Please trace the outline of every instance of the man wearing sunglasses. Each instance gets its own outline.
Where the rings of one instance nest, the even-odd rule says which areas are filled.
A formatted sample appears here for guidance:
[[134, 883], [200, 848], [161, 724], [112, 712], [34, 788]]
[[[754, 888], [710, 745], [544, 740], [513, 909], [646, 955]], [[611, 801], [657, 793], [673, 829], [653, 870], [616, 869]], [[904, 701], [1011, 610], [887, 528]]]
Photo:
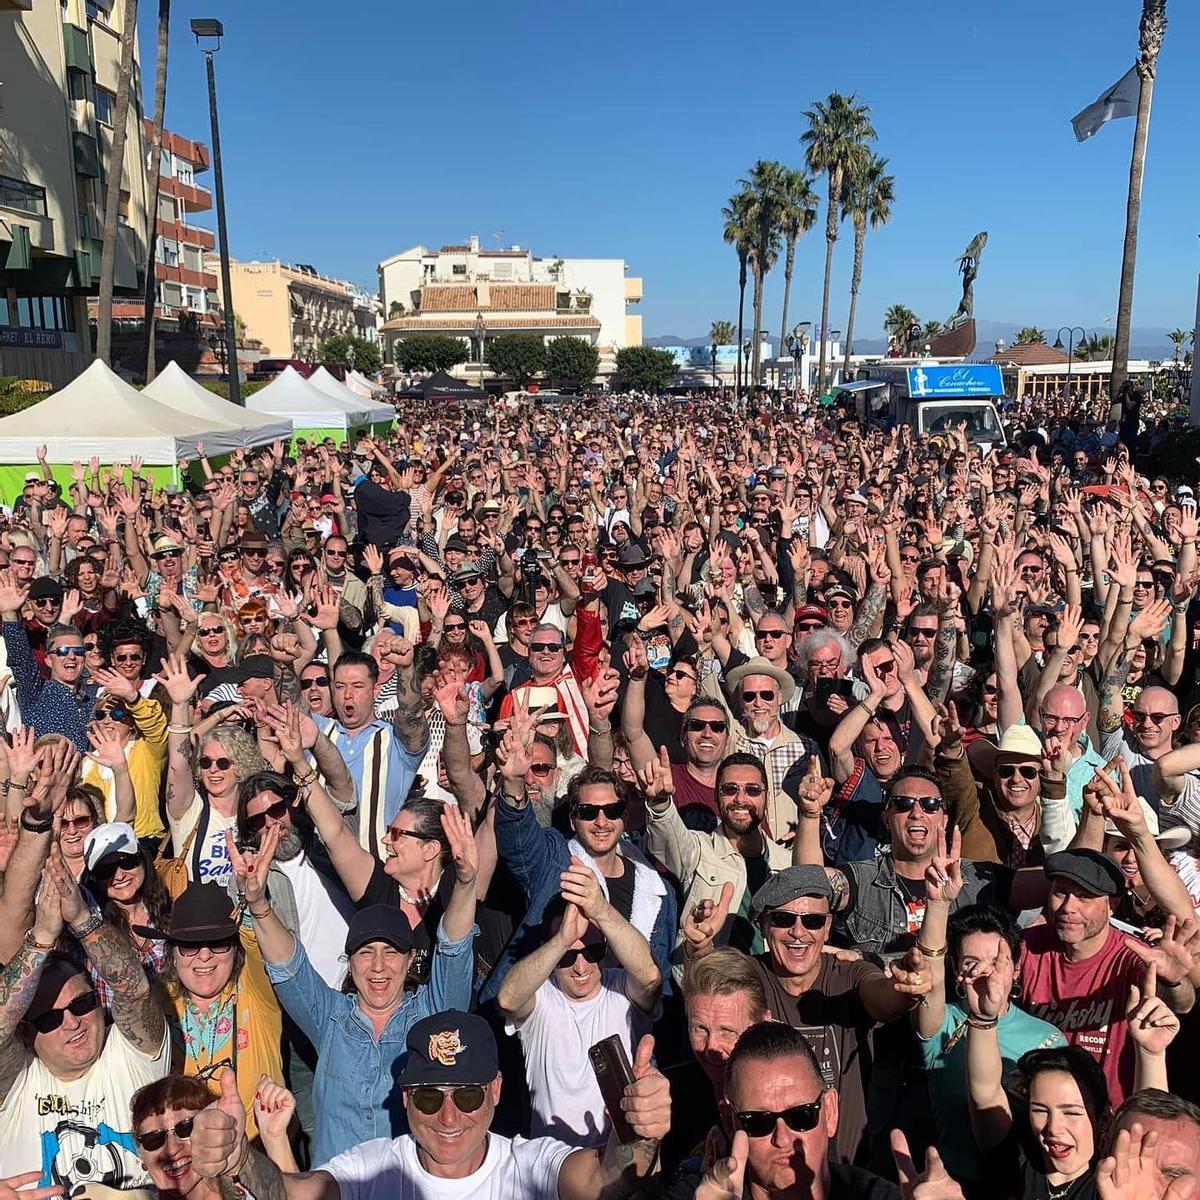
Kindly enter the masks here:
[[[130, 1105], [135, 1091], [167, 1074], [171, 1050], [164, 1013], [128, 936], [90, 910], [56, 847], [46, 860], [33, 923], [8, 966], [0, 992], [0, 1152], [7, 1173], [36, 1172], [42, 1186], [57, 1184], [70, 1191], [89, 1183], [102, 1183], [116, 1189], [141, 1186], [147, 1181], [130, 1133]], [[67, 930], [82, 949], [92, 970], [103, 979], [112, 1000], [110, 1024], [87, 972], [52, 948]]]
[[[662, 981], [646, 939], [607, 901], [593, 872], [574, 859], [563, 875], [562, 893], [548, 904], [543, 916], [544, 944], [512, 966], [497, 994], [497, 1007], [506, 1020], [506, 1030], [517, 1032], [523, 1049], [532, 1110], [531, 1137], [552, 1135], [575, 1146], [602, 1146], [612, 1126], [589, 1058], [578, 1051], [612, 1035], [619, 1036], [630, 1059], [656, 1012]], [[605, 968], [603, 964], [610, 951], [618, 966]]]
[[231, 1087], [231, 1072], [221, 1078], [222, 1097], [196, 1116], [191, 1139], [193, 1167], [204, 1179], [236, 1178], [251, 1195], [282, 1200], [395, 1200], [396, 1196], [469, 1197], [474, 1200], [532, 1200], [536, 1197], [554, 1197], [558, 1200], [622, 1200], [635, 1192], [656, 1163], [660, 1143], [671, 1123], [671, 1105], [667, 1081], [651, 1064], [653, 1039], [642, 1039], [633, 1062], [633, 1081], [625, 1088], [621, 1105], [636, 1140], [622, 1146], [612, 1135], [603, 1147], [576, 1150], [553, 1138], [509, 1138], [491, 1129], [502, 1084], [495, 1038], [483, 1017], [451, 1009], [419, 1021], [408, 1031], [405, 1065], [398, 1082], [410, 1132], [396, 1138], [371, 1140], [335, 1157], [319, 1170], [305, 1174], [284, 1174], [262, 1153], [250, 1147], [245, 1132], [246, 1111]]

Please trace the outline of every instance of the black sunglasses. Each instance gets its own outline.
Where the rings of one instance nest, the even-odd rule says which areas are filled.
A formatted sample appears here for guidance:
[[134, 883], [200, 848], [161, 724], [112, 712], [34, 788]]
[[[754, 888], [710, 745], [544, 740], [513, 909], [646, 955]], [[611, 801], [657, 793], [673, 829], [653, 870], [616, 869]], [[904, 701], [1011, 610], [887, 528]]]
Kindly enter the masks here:
[[573, 810], [573, 815], [580, 820], [589, 821], [596, 820], [602, 811], [607, 820], [615, 821], [623, 819], [626, 811], [626, 802], [621, 801], [608, 804], [595, 804], [581, 803], [576, 805]]
[[66, 1013], [70, 1012], [73, 1016], [82, 1017], [94, 1011], [100, 1004], [96, 991], [88, 991], [78, 996], [63, 1007], [49, 1009], [28, 1020], [39, 1034], [49, 1034], [60, 1028], [64, 1022]]
[[262, 811], [253, 815], [248, 815], [246, 823], [249, 831], [253, 833], [258, 833], [265, 829], [269, 820], [279, 820], [285, 815], [289, 807], [289, 802], [285, 799], [280, 799]]
[[1009, 779], [1014, 777], [1018, 774], [1026, 780], [1033, 780], [1039, 776], [1039, 767], [1032, 765], [1004, 764], [996, 767], [997, 777], [1001, 779]]
[[743, 690], [741, 694], [741, 698], [744, 703], [750, 703], [757, 699], [767, 702], [773, 701], [777, 693], [773, 690], [749, 691]]
[[725, 733], [728, 729], [728, 722], [724, 719], [702, 719], [693, 717], [685, 720], [685, 732], [701, 733], [707, 730], [716, 733]]
[[118, 871], [131, 871], [142, 864], [142, 858], [140, 854], [134, 853], [119, 853], [104, 857], [92, 870], [92, 874], [98, 881], [110, 881]]
[[198, 765], [203, 769], [207, 769], [228, 770], [233, 764], [232, 760], [223, 756], [214, 758], [206, 755], [203, 755], [198, 758]]
[[754, 1110], [736, 1112], [735, 1117], [738, 1125], [750, 1138], [759, 1138], [771, 1135], [775, 1131], [777, 1120], [782, 1119], [792, 1132], [807, 1132], [815, 1128], [820, 1118], [821, 1098], [812, 1102], [793, 1106], [779, 1112]]
[[149, 1130], [144, 1133], [135, 1135], [138, 1143], [141, 1148], [148, 1151], [158, 1151], [165, 1143], [169, 1132], [173, 1132], [178, 1140], [189, 1140], [192, 1132], [194, 1121], [194, 1116], [183, 1119], [170, 1128]]
[[433, 1086], [417, 1086], [409, 1089], [409, 1096], [414, 1107], [424, 1115], [432, 1116], [439, 1112], [448, 1094], [458, 1110], [465, 1113], [475, 1112], [483, 1105], [486, 1094], [484, 1086], [476, 1084], [456, 1086], [448, 1092]]
[[789, 910], [776, 909], [770, 910], [764, 914], [765, 921], [771, 928], [780, 929], [792, 929], [797, 922], [805, 929], [812, 931], [820, 930], [828, 922], [830, 914], [809, 912], [803, 913], [796, 913]]
[[582, 956], [586, 962], [596, 964], [602, 961], [607, 952], [607, 942], [603, 941], [591, 943], [581, 948], [566, 951], [557, 963], [557, 969], [569, 969], [574, 965], [578, 957]]
[[896, 811], [902, 813], [908, 813], [918, 804], [924, 813], [931, 814], [943, 808], [943, 802], [940, 797], [928, 796], [917, 797], [901, 795], [894, 795], [889, 798], [888, 803]]

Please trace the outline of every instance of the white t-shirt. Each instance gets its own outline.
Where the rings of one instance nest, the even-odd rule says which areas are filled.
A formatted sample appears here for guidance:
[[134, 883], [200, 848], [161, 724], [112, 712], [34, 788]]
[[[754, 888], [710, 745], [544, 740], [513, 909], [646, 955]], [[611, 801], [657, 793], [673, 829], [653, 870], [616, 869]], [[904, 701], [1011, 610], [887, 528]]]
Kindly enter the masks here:
[[420, 1165], [416, 1143], [410, 1134], [393, 1139], [373, 1139], [337, 1156], [321, 1167], [339, 1184], [341, 1200], [558, 1200], [558, 1177], [562, 1164], [573, 1148], [549, 1138], [527, 1139], [489, 1133], [486, 1157], [478, 1170], [463, 1179], [445, 1179], [430, 1174]]
[[[560, 631], [565, 637], [568, 631], [568, 618], [563, 614], [559, 602], [555, 601], [547, 604], [545, 611], [539, 619], [539, 624], [547, 624], [552, 625]], [[493, 638], [496, 645], [507, 644], [507, 612], [500, 614], [493, 632]]]
[[[188, 847], [185, 857], [189, 881], [198, 882], [218, 882], [225, 888], [233, 872], [224, 836], [227, 829], [236, 829], [236, 815], [225, 816], [213, 808], [196, 792], [190, 805], [181, 818], [177, 820], [168, 814], [168, 821], [174, 854], [180, 855], [189, 835], [198, 822], [206, 806], [208, 811], [207, 827], [201, 846], [196, 845], [201, 839], [199, 833]], [[199, 852], [199, 876], [193, 872]]]
[[628, 976], [622, 968], [603, 970], [600, 990], [591, 999], [576, 1002], [565, 997], [552, 976], [536, 992], [533, 1012], [523, 1022], [507, 1024], [506, 1032], [518, 1032], [522, 1045], [531, 1100], [531, 1135], [550, 1136], [578, 1147], [601, 1145], [606, 1141], [611, 1125], [589, 1058], [589, 1048], [613, 1034], [620, 1036], [632, 1063], [637, 1040], [649, 1030], [649, 1020], [627, 996]]
[[333, 989], [340, 990], [348, 965], [342, 960], [348, 924], [354, 912], [354, 905], [340, 888], [327, 886], [304, 852], [290, 860], [284, 861], [276, 858], [274, 864], [288, 879], [291, 884], [299, 920], [298, 936], [311, 963], [323, 980]]
[[133, 1046], [116, 1027], [110, 1025], [99, 1059], [85, 1075], [71, 1082], [58, 1081], [34, 1055], [23, 1049], [25, 1064], [0, 1108], [0, 1178], [31, 1171], [43, 1171], [38, 1186], [63, 1185], [68, 1196], [75, 1185], [98, 1184], [124, 1189], [146, 1185], [149, 1179], [141, 1165], [131, 1127], [131, 1099], [138, 1089], [168, 1074], [170, 1041], [165, 1030], [159, 1053], [150, 1057]]

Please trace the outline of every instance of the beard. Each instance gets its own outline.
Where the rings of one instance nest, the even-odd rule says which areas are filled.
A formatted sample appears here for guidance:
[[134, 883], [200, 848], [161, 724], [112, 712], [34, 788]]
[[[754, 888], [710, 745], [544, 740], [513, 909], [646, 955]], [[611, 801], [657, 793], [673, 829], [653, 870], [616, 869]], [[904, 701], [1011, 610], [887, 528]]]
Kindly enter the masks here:
[[304, 840], [295, 829], [291, 829], [280, 837], [274, 857], [281, 861], [290, 861], [298, 857], [304, 851]]
[[732, 812], [725, 808], [721, 813], [721, 821], [723, 826], [731, 832], [740, 836], [750, 833], [757, 829], [762, 823], [763, 815], [755, 810]]
[[748, 722], [753, 733], [759, 736], [765, 736], [774, 722], [774, 718], [768, 717], [760, 717], [748, 716]]

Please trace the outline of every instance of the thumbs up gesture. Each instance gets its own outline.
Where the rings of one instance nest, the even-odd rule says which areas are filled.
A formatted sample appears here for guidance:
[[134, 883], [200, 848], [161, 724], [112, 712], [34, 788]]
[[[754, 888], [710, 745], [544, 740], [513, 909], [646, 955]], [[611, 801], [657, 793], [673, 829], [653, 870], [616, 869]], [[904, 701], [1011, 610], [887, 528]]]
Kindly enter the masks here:
[[241, 1167], [250, 1151], [246, 1137], [246, 1112], [237, 1089], [236, 1075], [232, 1069], [226, 1068], [219, 1077], [220, 1096], [195, 1116], [191, 1141], [192, 1165], [201, 1178], [212, 1179], [235, 1175]]
[[625, 1088], [622, 1105], [626, 1119], [638, 1137], [644, 1140], [661, 1141], [670, 1127], [671, 1108], [669, 1086], [665, 1077], [653, 1066], [654, 1038], [648, 1034], [638, 1043], [633, 1069], [634, 1081]]

